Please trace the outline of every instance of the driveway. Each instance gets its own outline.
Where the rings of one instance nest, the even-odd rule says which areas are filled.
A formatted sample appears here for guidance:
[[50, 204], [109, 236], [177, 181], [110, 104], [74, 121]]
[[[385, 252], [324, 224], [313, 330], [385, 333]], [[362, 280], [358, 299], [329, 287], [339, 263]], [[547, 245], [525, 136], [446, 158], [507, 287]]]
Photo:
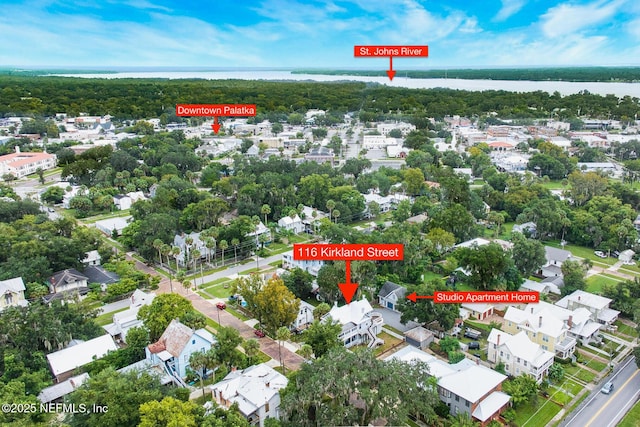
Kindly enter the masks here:
[[411, 321], [406, 325], [402, 324], [400, 321], [401, 314], [396, 312], [389, 309], [380, 307], [381, 308], [375, 308], [374, 311], [379, 312], [382, 316], [384, 320], [385, 325], [388, 325], [402, 332], [406, 331], [420, 325], [418, 323]]

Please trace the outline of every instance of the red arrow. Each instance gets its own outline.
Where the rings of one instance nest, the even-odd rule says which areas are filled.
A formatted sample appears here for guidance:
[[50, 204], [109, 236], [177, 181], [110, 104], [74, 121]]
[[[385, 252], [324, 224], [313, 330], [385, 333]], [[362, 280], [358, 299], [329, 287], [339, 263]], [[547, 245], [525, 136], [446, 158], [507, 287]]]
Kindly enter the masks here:
[[417, 300], [418, 299], [432, 299], [435, 297], [431, 296], [417, 295], [416, 292], [410, 293], [412, 294], [407, 295], [407, 299], [415, 303]]
[[218, 116], [214, 117], [214, 123], [212, 124], [212, 128], [215, 134], [216, 132], [216, 135], [219, 131], [221, 126], [220, 125], [218, 122]]
[[346, 270], [346, 283], [342, 283], [338, 285], [340, 290], [345, 298], [347, 305], [352, 301], [354, 295], [359, 285], [355, 283], [351, 283], [350, 260], [345, 260]]
[[392, 81], [396, 73], [393, 69], [393, 57], [390, 57], [390, 68], [387, 72], [387, 74], [391, 81]]

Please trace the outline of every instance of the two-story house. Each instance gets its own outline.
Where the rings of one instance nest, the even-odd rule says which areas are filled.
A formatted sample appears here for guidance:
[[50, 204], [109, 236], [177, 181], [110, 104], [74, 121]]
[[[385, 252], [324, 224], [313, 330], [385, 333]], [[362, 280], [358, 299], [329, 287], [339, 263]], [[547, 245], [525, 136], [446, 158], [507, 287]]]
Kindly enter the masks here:
[[88, 278], [77, 270], [72, 268], [57, 272], [49, 279], [49, 286], [51, 294], [56, 294], [77, 292], [82, 295], [88, 293]]
[[148, 345], [145, 350], [147, 360], [154, 364], [162, 366], [164, 370], [172, 376], [177, 384], [184, 386], [182, 379], [186, 376], [186, 370], [189, 366], [189, 359], [192, 353], [197, 352], [206, 352], [217, 342], [212, 334], [205, 329], [194, 330], [183, 324], [178, 319], [174, 319], [167, 327], [157, 342]]
[[213, 398], [218, 405], [228, 408], [233, 404], [237, 404], [239, 410], [247, 419], [251, 425], [256, 425], [263, 427], [266, 419], [271, 418], [279, 419], [280, 396], [279, 391], [287, 386], [288, 381], [286, 377], [265, 364], [250, 366], [243, 370], [232, 371], [221, 381], [209, 387], [212, 393]]
[[540, 273], [545, 278], [551, 277], [562, 276], [561, 268], [563, 264], [566, 260], [572, 260], [572, 253], [566, 250], [548, 246], [544, 246], [546, 263], [542, 267]]
[[1, 311], [10, 306], [26, 306], [28, 303], [25, 298], [24, 292], [26, 289], [22, 278], [20, 277], [0, 281], [0, 311]]
[[369, 302], [363, 296], [363, 299], [349, 303], [341, 307], [337, 307], [337, 302], [327, 314], [322, 317], [322, 321], [336, 321], [342, 328], [339, 338], [347, 348], [357, 345], [366, 344], [371, 348], [383, 343], [383, 340], [376, 336], [382, 332], [384, 320], [381, 314], [374, 311]]
[[610, 325], [616, 321], [620, 313], [619, 311], [609, 308], [610, 304], [613, 300], [581, 290], [576, 290], [571, 294], [566, 296], [557, 302], [556, 303], [557, 306], [573, 311], [577, 310], [579, 308], [583, 308], [589, 311], [590, 315], [590, 319], [601, 324]]
[[387, 280], [378, 293], [378, 299], [380, 306], [384, 307], [396, 312], [399, 312], [398, 307], [398, 303], [404, 300], [407, 290], [406, 288], [402, 286], [389, 281]]
[[300, 300], [299, 310], [296, 319], [292, 324], [290, 328], [296, 331], [300, 331], [304, 329], [314, 321], [314, 317], [313, 312], [315, 307], [308, 303], [302, 300]]
[[193, 261], [191, 254], [194, 250], [198, 250], [200, 253], [200, 258], [203, 259], [207, 257], [210, 251], [206, 244], [200, 237], [200, 233], [194, 232], [188, 234], [182, 233], [174, 236], [173, 246], [180, 248], [180, 253], [176, 255], [176, 259], [179, 265], [184, 267], [188, 261], [189, 263]]
[[535, 378], [539, 384], [547, 374], [550, 367], [554, 361], [554, 355], [552, 352], [542, 349], [541, 346], [531, 341], [524, 330], [514, 335], [505, 332], [497, 329], [492, 329], [489, 335], [488, 340], [487, 359], [494, 364], [503, 363], [506, 373], [512, 376], [518, 376], [522, 374], [527, 374]]
[[295, 234], [299, 234], [303, 232], [305, 228], [301, 218], [297, 214], [292, 217], [288, 215], [278, 220], [278, 229], [290, 231]]
[[569, 330], [574, 326], [571, 318], [567, 315], [565, 320], [557, 315], [560, 308], [544, 302], [535, 304], [529, 304], [522, 310], [514, 306], [508, 307], [504, 317], [503, 327], [506, 332], [514, 335], [521, 331], [525, 331], [531, 341], [540, 345], [542, 349], [555, 353], [557, 357], [564, 359], [572, 356], [575, 350], [576, 343], [576, 339], [569, 334]]
[[266, 243], [270, 243], [272, 238], [270, 229], [267, 227], [260, 221], [255, 227], [254, 231], [247, 234], [246, 237], [254, 239], [256, 244], [256, 248], [260, 248]]
[[138, 289], [137, 289], [128, 300], [130, 304], [129, 309], [119, 312], [113, 314], [113, 322], [102, 327], [118, 342], [126, 342], [126, 337], [129, 330], [135, 327], [139, 327], [143, 326], [143, 322], [136, 317], [140, 308], [145, 305], [150, 305], [155, 297], [155, 293], [146, 293]]
[[8, 307], [25, 306], [28, 304], [26, 299], [24, 297], [24, 292], [26, 289], [22, 280], [22, 277], [14, 277], [13, 279], [5, 280], [0, 280], [0, 311], [1, 311]]
[[326, 262], [322, 260], [298, 260], [294, 259], [293, 251], [289, 251], [282, 254], [282, 267], [289, 270], [297, 268], [301, 269], [311, 274], [312, 276], [317, 277], [318, 273], [320, 269]]
[[460, 413], [466, 413], [473, 420], [485, 426], [493, 420], [497, 419], [508, 406], [510, 401], [510, 396], [502, 391], [502, 384], [508, 377], [486, 367], [465, 359], [455, 364], [450, 364], [411, 346], [403, 348], [385, 359], [386, 360], [396, 359], [407, 362], [419, 361], [426, 363], [429, 367], [429, 374], [437, 379], [437, 389], [440, 400], [448, 406], [450, 414], [454, 416]]

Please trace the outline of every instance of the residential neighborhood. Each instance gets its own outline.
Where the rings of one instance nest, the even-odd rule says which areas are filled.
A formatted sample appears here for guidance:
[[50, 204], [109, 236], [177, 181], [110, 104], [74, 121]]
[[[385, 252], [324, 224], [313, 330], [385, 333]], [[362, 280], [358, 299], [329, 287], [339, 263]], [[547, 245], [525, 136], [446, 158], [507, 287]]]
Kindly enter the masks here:
[[[256, 103], [256, 116], [241, 117], [178, 116], [173, 101], [159, 109], [140, 101], [139, 110], [125, 112], [99, 106], [85, 111], [61, 101], [53, 113], [33, 114], [30, 109], [0, 111], [0, 239], [5, 250], [0, 255], [0, 396], [33, 404], [108, 405], [102, 413], [1, 414], [0, 423], [22, 425], [183, 425], [196, 425], [277, 427], [310, 425], [511, 426], [578, 425], [616, 407], [617, 422], [630, 410], [639, 357], [640, 267], [639, 126], [633, 115], [639, 101], [622, 98], [611, 104], [598, 95], [485, 94], [335, 82], [256, 82], [258, 98], [244, 80], [192, 83], [178, 80], [174, 89], [182, 98], [223, 92], [239, 103]], [[535, 293], [538, 303], [435, 303], [434, 292], [507, 292]], [[317, 248], [399, 245], [401, 258], [300, 256], [299, 244]], [[91, 80], [122, 103], [145, 91], [142, 82]], [[13, 83], [51, 93], [46, 76]], [[153, 80], [157, 90], [174, 93], [170, 82]]]

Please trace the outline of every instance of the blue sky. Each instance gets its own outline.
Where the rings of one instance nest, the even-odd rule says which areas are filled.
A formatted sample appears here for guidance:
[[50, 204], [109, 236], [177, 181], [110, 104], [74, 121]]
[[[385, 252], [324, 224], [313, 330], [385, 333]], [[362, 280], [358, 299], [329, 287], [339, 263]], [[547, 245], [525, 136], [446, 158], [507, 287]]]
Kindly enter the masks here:
[[416, 69], [450, 67], [466, 67], [609, 65], [640, 65], [640, 3], [636, 0], [559, 1], [545, 0], [460, 0], [438, 1], [408, 0], [215, 0], [206, 1], [124, 0], [28, 0], [24, 1], [0, 0], [0, 66], [120, 67], [126, 66], [209, 67], [353, 67], [375, 69], [388, 67], [388, 60], [381, 58], [353, 58], [353, 45], [429, 45], [430, 58], [395, 58], [395, 69]]

